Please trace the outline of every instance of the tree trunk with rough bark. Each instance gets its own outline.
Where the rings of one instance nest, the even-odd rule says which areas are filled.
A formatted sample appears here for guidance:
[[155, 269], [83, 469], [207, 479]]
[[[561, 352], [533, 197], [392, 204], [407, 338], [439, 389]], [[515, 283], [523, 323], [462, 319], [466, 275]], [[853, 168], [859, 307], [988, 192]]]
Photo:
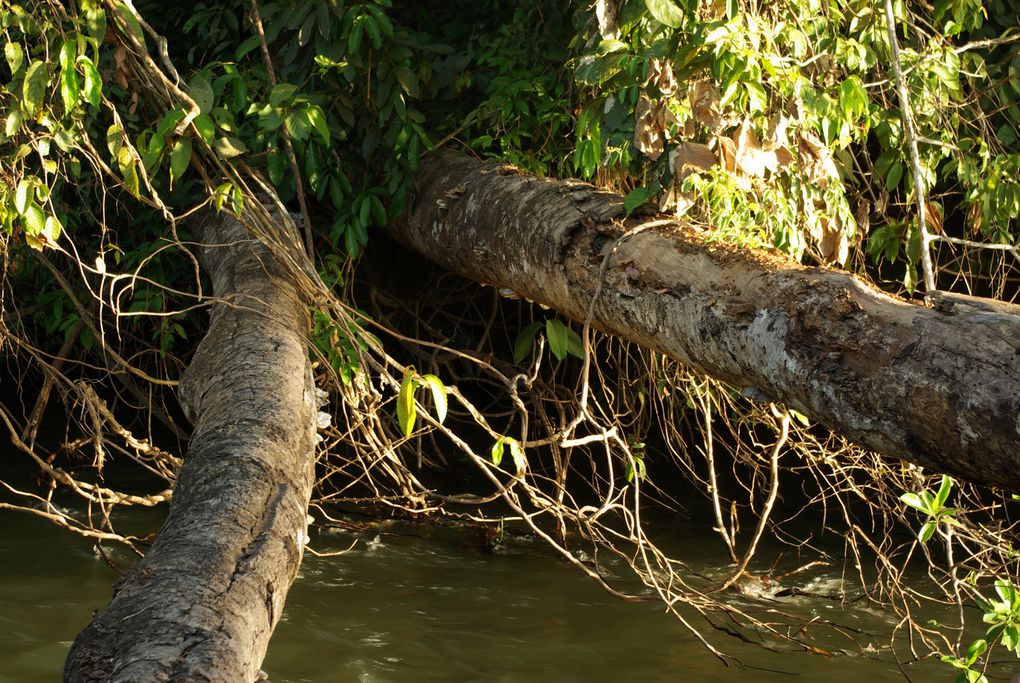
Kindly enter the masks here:
[[889, 296], [844, 272], [802, 266], [777, 253], [740, 249], [715, 241], [676, 220], [625, 219], [621, 197], [579, 182], [541, 180], [500, 164], [447, 155], [431, 160], [420, 173], [416, 209], [391, 231], [395, 238], [444, 267], [482, 283], [508, 288], [582, 322], [592, 306], [592, 325], [665, 354], [693, 368], [746, 390], [749, 396], [783, 402], [869, 449], [978, 483], [1020, 492], [1020, 307], [944, 294], [933, 309]]
[[[256, 681], [271, 634], [280, 617], [287, 592], [298, 571], [307, 534], [307, 507], [314, 479], [316, 400], [307, 351], [308, 303], [291, 284], [268, 250], [231, 217], [206, 214], [202, 220], [202, 260], [219, 301], [212, 306], [209, 330], [180, 384], [180, 396], [194, 425], [189, 451], [176, 483], [168, 519], [145, 558], [117, 584], [112, 601], [75, 640], [64, 669], [66, 681], [203, 681], [233, 683]], [[282, 232], [283, 242], [301, 244], [291, 223]]]

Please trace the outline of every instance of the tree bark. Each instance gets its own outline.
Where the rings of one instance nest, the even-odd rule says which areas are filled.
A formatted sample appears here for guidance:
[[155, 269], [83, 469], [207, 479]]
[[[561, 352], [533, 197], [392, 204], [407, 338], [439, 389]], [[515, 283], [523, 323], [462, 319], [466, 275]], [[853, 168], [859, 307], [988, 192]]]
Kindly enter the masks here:
[[[175, 485], [168, 519], [145, 558], [117, 584], [112, 601], [75, 640], [63, 672], [66, 681], [175, 681], [248, 682], [256, 680], [272, 632], [282, 613], [285, 596], [298, 570], [307, 536], [307, 507], [314, 480], [314, 455], [317, 406], [307, 351], [308, 303], [289, 281], [268, 250], [231, 217], [203, 215], [201, 257], [219, 300], [212, 306], [209, 330], [180, 384], [180, 396], [194, 426], [188, 453]], [[299, 246], [300, 239], [288, 219], [281, 241]]]
[[592, 325], [665, 354], [697, 370], [745, 389], [749, 396], [783, 402], [868, 449], [974, 482], [1020, 492], [1020, 306], [945, 295], [933, 309], [887, 295], [845, 272], [803, 266], [777, 253], [738, 248], [716, 241], [676, 220], [624, 219], [622, 198], [580, 182], [541, 180], [500, 164], [447, 155], [429, 161], [420, 173], [416, 208], [406, 220], [391, 227], [394, 237], [440, 265], [479, 282], [508, 288], [582, 322], [594, 297]]

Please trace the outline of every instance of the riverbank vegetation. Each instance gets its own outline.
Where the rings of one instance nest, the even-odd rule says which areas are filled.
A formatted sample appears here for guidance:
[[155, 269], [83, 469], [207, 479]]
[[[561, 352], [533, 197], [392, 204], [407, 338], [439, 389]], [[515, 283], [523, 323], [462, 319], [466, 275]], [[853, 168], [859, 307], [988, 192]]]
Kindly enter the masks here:
[[[213, 322], [250, 309], [271, 320], [270, 294], [238, 293], [240, 256], [216, 257], [245, 239], [209, 237], [211, 225], [246, 225], [271, 282], [285, 282], [300, 310], [280, 313], [306, 341], [314, 390], [295, 388], [295, 422], [313, 420], [319, 436], [309, 514], [320, 524], [355, 506], [382, 515], [470, 526], [489, 548], [508, 534], [531, 534], [615, 595], [658, 600], [725, 662], [727, 634], [828, 657], [813, 636], [819, 629], [847, 633], [847, 652], [861, 654], [867, 645], [842, 623], [784, 615], [781, 601], [824, 564], [844, 578], [834, 600], [875, 604], [900, 616], [887, 649], [909, 674], [909, 662], [938, 655], [967, 682], [1005, 674], [1020, 655], [1016, 493], [997, 472], [1016, 473], [1020, 448], [989, 446], [995, 464], [934, 470], [923, 443], [870, 450], [830, 430], [794, 396], [778, 402], [769, 388], [706, 376], [664, 354], [601, 332], [595, 306], [610, 283], [647, 287], [648, 262], [609, 262], [626, 241], [669, 224], [705, 253], [735, 254], [778, 272], [814, 267], [843, 272], [958, 321], [960, 336], [988, 334], [1017, 350], [1018, 216], [1020, 212], [1020, 34], [1015, 3], [944, 0], [928, 5], [901, 2], [628, 0], [437, 3], [242, 0], [224, 3], [0, 2], [5, 59], [0, 64], [0, 244], [0, 333], [7, 386], [20, 396], [0, 412], [11, 439], [40, 472], [36, 491], [7, 487], [5, 507], [47, 517], [105, 547], [117, 542], [144, 554], [152, 539], [123, 536], [112, 521], [116, 506], [161, 505], [183, 497], [174, 484], [191, 459], [182, 446], [208, 409], [207, 395], [235, 381], [195, 349]], [[594, 231], [590, 254], [596, 279], [579, 311], [545, 309], [556, 303], [499, 283], [495, 266], [467, 281], [420, 259], [408, 234], [439, 224], [420, 218], [426, 178], [464, 155], [502, 161], [475, 173], [586, 181], [616, 197], [576, 184], [556, 185], [581, 211], [577, 229]], [[687, 570], [682, 556], [662, 551], [647, 517], [694, 508], [691, 495], [702, 497], [731, 573], [710, 579]], [[920, 386], [887, 388], [941, 427], [930, 440], [992, 444], [991, 428], [1016, 431], [1016, 409], [971, 420], [964, 398], [945, 406]], [[911, 355], [913, 344], [850, 361], [836, 350], [804, 364], [805, 374], [841, 362], [864, 377]], [[1004, 387], [1020, 381], [1017, 355], [975, 356], [952, 361], [994, 368]], [[472, 188], [458, 183], [435, 189], [426, 206], [438, 216], [471, 197]], [[954, 623], [928, 623], [912, 616], [927, 602], [956, 605]], [[269, 594], [268, 640], [298, 564]], [[673, 297], [711, 308], [729, 292], [724, 282], [714, 292], [674, 291]], [[533, 268], [563, 270], [562, 245], [552, 241]], [[620, 578], [599, 571], [605, 553], [625, 559], [634, 575]], [[84, 500], [82, 516], [52, 503], [59, 491]], [[468, 247], [483, 265], [500, 246], [477, 240]], [[854, 301], [832, 296], [832, 309], [853, 325]], [[67, 416], [63, 435], [42, 425], [57, 405]], [[145, 485], [118, 486], [119, 470], [146, 472]], [[237, 550], [255, 576], [256, 540]], [[758, 551], [766, 537], [789, 550], [765, 557]], [[755, 319], [761, 302], [750, 301], [730, 314]], [[826, 330], [808, 325], [794, 330], [805, 339], [824, 338]], [[863, 391], [863, 385], [832, 386], [831, 395]], [[308, 533], [293, 514], [298, 533], [297, 561]], [[698, 334], [707, 347], [719, 333], [707, 327]], [[282, 522], [266, 512], [255, 530]]]

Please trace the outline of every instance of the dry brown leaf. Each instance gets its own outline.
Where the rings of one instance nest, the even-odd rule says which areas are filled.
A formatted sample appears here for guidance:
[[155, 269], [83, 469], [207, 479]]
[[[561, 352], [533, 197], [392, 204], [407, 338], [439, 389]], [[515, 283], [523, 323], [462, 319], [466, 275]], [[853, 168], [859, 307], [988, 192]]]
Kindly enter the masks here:
[[719, 132], [723, 126], [720, 106], [721, 94], [718, 88], [711, 80], [701, 80], [688, 90], [688, 98], [691, 106], [693, 118], [704, 125], [713, 132]]
[[749, 120], [745, 119], [734, 133], [733, 140], [735, 147], [735, 163], [737, 171], [749, 176], [764, 178], [767, 172], [774, 173], [782, 166], [790, 164], [794, 157], [788, 150], [782, 147], [776, 148], [769, 148], [760, 143], [751, 125]]
[[941, 209], [938, 205], [926, 199], [925, 206], [926, 222], [930, 231], [936, 234], [942, 234], [943, 220]]
[[598, 0], [596, 3], [596, 15], [601, 36], [605, 39], [618, 39], [620, 35], [618, 24], [618, 20], [619, 0]]
[[737, 172], [749, 176], [763, 178], [767, 171], [774, 171], [776, 167], [775, 155], [764, 151], [748, 119], [744, 119], [733, 135], [733, 140], [735, 148], [735, 157], [734, 161]]
[[707, 170], [718, 164], [718, 160], [715, 154], [708, 145], [692, 142], [684, 142], [678, 146], [671, 152], [670, 161], [674, 179], [680, 183], [691, 174]]
[[857, 236], [859, 240], [870, 231], [870, 222], [871, 204], [866, 198], [859, 199], [854, 218], [857, 225]]
[[653, 103], [648, 99], [646, 95], [642, 94], [636, 108], [636, 119], [634, 138], [635, 146], [644, 154], [654, 161], [658, 159], [661, 155], [665, 148], [665, 144], [669, 136], [669, 127], [677, 122], [676, 118], [668, 108], [665, 101]]
[[836, 220], [822, 215], [818, 220], [821, 236], [817, 241], [818, 252], [824, 265], [830, 265], [834, 263], [845, 263], [849, 254], [849, 242], [845, 232]]
[[766, 137], [762, 144], [763, 149], [770, 150], [788, 147], [787, 130], [791, 120], [787, 117], [781, 114], [777, 114], [770, 119], [769, 128]]
[[662, 60], [658, 58], [651, 58], [648, 63], [648, 76], [644, 85], [654, 84], [664, 97], [674, 96], [679, 88], [671, 66], [668, 61]]
[[128, 55], [123, 45], [118, 43], [114, 53], [116, 67], [115, 72], [115, 81], [123, 90], [129, 90], [129, 78]]
[[822, 189], [826, 188], [831, 180], [838, 178], [838, 170], [827, 147], [822, 142], [813, 132], [801, 130], [799, 136], [799, 143], [798, 147], [802, 168], [812, 182]]
[[708, 22], [725, 18], [726, 6], [725, 0], [701, 0], [699, 3], [699, 19], [704, 22]]
[[721, 136], [716, 139], [719, 145], [718, 152], [719, 163], [724, 170], [731, 172], [735, 172], [736, 168], [736, 149], [733, 139]]

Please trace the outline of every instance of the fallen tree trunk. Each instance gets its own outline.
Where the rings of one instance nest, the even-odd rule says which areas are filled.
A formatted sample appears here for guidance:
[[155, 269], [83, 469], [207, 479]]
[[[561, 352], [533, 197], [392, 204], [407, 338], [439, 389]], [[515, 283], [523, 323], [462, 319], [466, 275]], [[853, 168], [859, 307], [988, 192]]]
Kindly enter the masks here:
[[[204, 215], [202, 259], [220, 302], [212, 305], [210, 327], [180, 385], [180, 396], [194, 425], [188, 454], [175, 485], [168, 519], [145, 558], [118, 583], [112, 601], [75, 640], [64, 669], [66, 681], [179, 681], [250, 682], [256, 680], [271, 634], [280, 617], [287, 592], [298, 571], [307, 534], [307, 507], [314, 479], [315, 397], [307, 351], [308, 305], [270, 254], [234, 218]], [[295, 230], [282, 239], [301, 244]]]
[[805, 267], [777, 253], [740, 249], [714, 241], [675, 220], [625, 220], [621, 197], [578, 182], [541, 180], [499, 164], [448, 155], [431, 160], [419, 175], [417, 207], [405, 221], [391, 227], [394, 237], [437, 263], [476, 281], [508, 288], [582, 322], [592, 305], [592, 325], [667, 355], [695, 369], [747, 390], [749, 395], [784, 402], [868, 449], [975, 482], [1020, 492], [1020, 307], [946, 295], [934, 309], [886, 295], [845, 272]]

